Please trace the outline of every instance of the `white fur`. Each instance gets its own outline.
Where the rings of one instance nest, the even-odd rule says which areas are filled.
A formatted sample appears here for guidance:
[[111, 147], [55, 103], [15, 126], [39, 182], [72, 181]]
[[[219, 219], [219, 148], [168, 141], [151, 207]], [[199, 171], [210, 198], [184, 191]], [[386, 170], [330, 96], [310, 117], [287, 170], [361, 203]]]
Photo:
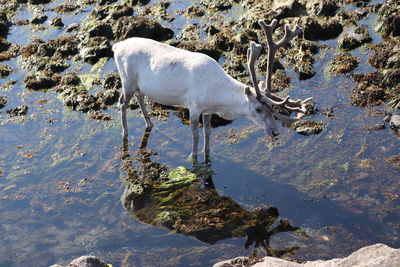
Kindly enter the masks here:
[[193, 160], [197, 162], [198, 121], [201, 114], [206, 121], [205, 134], [205, 152], [208, 153], [209, 126], [210, 114], [217, 114], [223, 118], [233, 120], [242, 117], [248, 117], [254, 119], [271, 134], [271, 130], [276, 132], [273, 116], [266, 117], [256, 113], [255, 108], [261, 105], [254, 95], [245, 95], [246, 85], [237, 81], [227, 74], [215, 60], [204, 54], [186, 51], [149, 39], [134, 37], [117, 43], [113, 45], [114, 56], [122, 82], [123, 90], [120, 102], [121, 104], [123, 127], [123, 134], [127, 137], [126, 106], [133, 94], [137, 95], [138, 101], [146, 121], [147, 127], [153, 127], [144, 107], [143, 94], [157, 102], [165, 105], [185, 107], [189, 109], [193, 136], [193, 148], [192, 152]]

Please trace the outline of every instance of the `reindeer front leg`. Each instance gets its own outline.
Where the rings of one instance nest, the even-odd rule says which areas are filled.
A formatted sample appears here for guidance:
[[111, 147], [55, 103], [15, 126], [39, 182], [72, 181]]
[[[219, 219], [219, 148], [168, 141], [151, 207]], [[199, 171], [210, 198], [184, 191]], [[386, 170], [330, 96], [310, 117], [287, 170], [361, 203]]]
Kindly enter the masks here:
[[189, 109], [190, 115], [190, 123], [192, 131], [192, 151], [191, 158], [192, 156], [193, 165], [196, 166], [198, 162], [197, 153], [198, 148], [199, 132], [199, 118], [200, 114], [196, 111], [191, 109]]
[[150, 129], [154, 126], [153, 125], [148, 114], [144, 100], [144, 94], [139, 90], [137, 91], [136, 92], [136, 97], [140, 108], [142, 113], [145, 120], [146, 125], [146, 129]]

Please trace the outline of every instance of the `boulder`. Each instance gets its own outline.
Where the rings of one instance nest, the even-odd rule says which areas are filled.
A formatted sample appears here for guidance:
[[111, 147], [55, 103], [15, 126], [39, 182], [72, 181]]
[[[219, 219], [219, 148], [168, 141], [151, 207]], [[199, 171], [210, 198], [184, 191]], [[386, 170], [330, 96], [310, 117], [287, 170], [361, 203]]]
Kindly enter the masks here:
[[[352, 267], [356, 266], [371, 267], [382, 266], [391, 267], [400, 266], [400, 249], [391, 248], [383, 244], [377, 244], [365, 247], [358, 250], [347, 257], [343, 258], [336, 258], [326, 261], [322, 260], [312, 261], [308, 261], [304, 263], [300, 263], [292, 262], [277, 258], [269, 257], [264, 257], [262, 261], [251, 266], [256, 267], [288, 267], [331, 267], [335, 266], [346, 267]], [[243, 265], [233, 265], [233, 263], [239, 259], [243, 259], [243, 257], [217, 263], [212, 267], [220, 267], [241, 266]], [[248, 266], [247, 264], [242, 266]]]

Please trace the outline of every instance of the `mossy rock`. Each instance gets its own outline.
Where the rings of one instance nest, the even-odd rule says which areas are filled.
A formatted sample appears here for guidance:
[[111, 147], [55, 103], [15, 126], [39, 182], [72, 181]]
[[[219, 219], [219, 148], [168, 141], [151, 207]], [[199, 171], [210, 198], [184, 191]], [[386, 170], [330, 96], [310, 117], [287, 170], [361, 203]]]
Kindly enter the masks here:
[[27, 75], [24, 80], [24, 83], [26, 88], [34, 90], [49, 89], [56, 85], [61, 80], [61, 76], [49, 71], [39, 71]]
[[348, 73], [352, 71], [358, 66], [360, 58], [353, 56], [349, 53], [340, 53], [336, 56], [328, 63], [327, 70], [334, 75], [344, 74]]
[[8, 76], [12, 72], [12, 68], [6, 65], [0, 65], [0, 78], [3, 78]]

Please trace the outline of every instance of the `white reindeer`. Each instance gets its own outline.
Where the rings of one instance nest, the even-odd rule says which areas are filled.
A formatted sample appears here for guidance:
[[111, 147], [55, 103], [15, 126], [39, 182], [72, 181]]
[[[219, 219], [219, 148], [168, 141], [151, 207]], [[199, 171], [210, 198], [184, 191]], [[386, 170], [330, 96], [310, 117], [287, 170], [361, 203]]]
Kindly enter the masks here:
[[[312, 99], [292, 101], [287, 97], [283, 99], [270, 93], [271, 86], [272, 64], [276, 50], [294, 38], [302, 29], [298, 26], [291, 30], [285, 25], [285, 35], [277, 44], [272, 39], [272, 32], [278, 22], [274, 19], [269, 26], [263, 21], [258, 21], [267, 36], [268, 51], [268, 59], [266, 83], [261, 82], [260, 87], [267, 91], [262, 95], [255, 77], [254, 65], [261, 51], [261, 46], [251, 42], [247, 56], [253, 87], [253, 89], [229, 76], [215, 60], [204, 54], [183, 50], [148, 39], [135, 37], [124, 40], [113, 45], [114, 57], [122, 82], [122, 94], [120, 98], [123, 135], [127, 139], [128, 133], [126, 114], [127, 106], [132, 96], [135, 95], [145, 120], [147, 129], [151, 129], [153, 125], [147, 112], [144, 101], [144, 95], [163, 105], [185, 107], [189, 110], [192, 133], [192, 162], [197, 165], [197, 156], [199, 133], [199, 116], [203, 115], [204, 145], [205, 162], [209, 160], [209, 140], [211, 128], [211, 115], [216, 114], [224, 119], [231, 120], [243, 117], [247, 117], [251, 119], [265, 130], [266, 134], [272, 137], [279, 134], [276, 127], [275, 118], [279, 119], [283, 125], [289, 126], [296, 118], [287, 116], [293, 111], [300, 114], [305, 112], [305, 103]], [[279, 106], [287, 115], [274, 111], [273, 106]]]

